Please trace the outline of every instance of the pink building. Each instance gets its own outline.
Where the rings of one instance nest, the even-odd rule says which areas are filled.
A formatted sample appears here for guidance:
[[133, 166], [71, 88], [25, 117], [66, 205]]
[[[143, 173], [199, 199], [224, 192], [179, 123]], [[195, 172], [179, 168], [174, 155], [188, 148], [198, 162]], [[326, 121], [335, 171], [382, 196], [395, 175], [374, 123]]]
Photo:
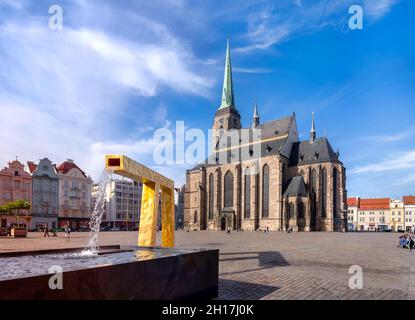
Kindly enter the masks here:
[[[9, 162], [7, 167], [0, 171], [0, 205], [3, 205], [9, 202], [17, 200], [25, 200], [32, 203], [32, 178], [30, 174], [25, 171], [24, 165], [17, 160]], [[0, 227], [4, 227], [9, 223], [13, 223], [13, 221], [9, 221], [5, 216], [1, 218]]]

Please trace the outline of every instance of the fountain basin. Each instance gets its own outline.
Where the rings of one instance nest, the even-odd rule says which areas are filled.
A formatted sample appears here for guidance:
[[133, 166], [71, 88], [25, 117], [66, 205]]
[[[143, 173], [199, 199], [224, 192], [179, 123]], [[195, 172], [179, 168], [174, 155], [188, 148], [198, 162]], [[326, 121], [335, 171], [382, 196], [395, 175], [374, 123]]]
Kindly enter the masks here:
[[[23, 252], [0, 254], [0, 300], [14, 299], [37, 300], [81, 300], [90, 299], [141, 300], [162, 300], [195, 299], [216, 297], [218, 293], [218, 263], [219, 251], [202, 249], [169, 249], [157, 247], [128, 247], [113, 246], [100, 249], [99, 255], [92, 257], [80, 256], [80, 250], [73, 249]], [[49, 268], [54, 265], [62, 267], [62, 289], [56, 289], [52, 290], [49, 286], [49, 281], [54, 274], [49, 274]]]

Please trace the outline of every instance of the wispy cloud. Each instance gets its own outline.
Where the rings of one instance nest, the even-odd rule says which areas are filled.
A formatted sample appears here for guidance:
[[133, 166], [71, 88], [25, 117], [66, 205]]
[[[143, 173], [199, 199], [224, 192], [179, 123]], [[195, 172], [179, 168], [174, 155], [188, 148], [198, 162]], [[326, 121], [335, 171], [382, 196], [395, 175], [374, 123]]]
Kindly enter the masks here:
[[[154, 145], [150, 139], [151, 129], [168, 125], [167, 107], [159, 104], [148, 106], [149, 99], [167, 90], [178, 92], [183, 95], [207, 97], [214, 82], [207, 72], [203, 72], [204, 66], [193, 54], [189, 46], [170, 32], [167, 27], [151, 17], [140, 15], [140, 10], [134, 13], [133, 25], [142, 24], [141, 31], [132, 38], [127, 36], [129, 32], [112, 33], [106, 30], [104, 18], [114, 23], [118, 20], [116, 13], [104, 9], [106, 5], [78, 0], [72, 10], [65, 10], [64, 28], [60, 31], [49, 30], [47, 19], [33, 14], [24, 6], [16, 6], [14, 2], [2, 0], [1, 4], [18, 11], [19, 15], [1, 16], [0, 33], [0, 113], [7, 116], [0, 117], [0, 128], [1, 144], [0, 163], [4, 163], [17, 153], [21, 159], [36, 160], [47, 155], [56, 163], [70, 157], [76, 160], [87, 172], [96, 177], [102, 168], [102, 154], [112, 149], [130, 153], [149, 163]], [[70, 22], [74, 11], [81, 17], [86, 17], [89, 24], [76, 27]], [[132, 109], [134, 114], [128, 116]], [[103, 15], [96, 14], [97, 10]]]
[[266, 74], [275, 72], [271, 69], [265, 68], [247, 68], [233, 67], [233, 72], [238, 73], [258, 74]]
[[375, 173], [400, 170], [404, 169], [415, 168], [415, 150], [411, 150], [407, 152], [394, 152], [386, 158], [387, 159], [379, 162], [367, 165], [359, 166], [356, 167], [350, 171], [352, 174], [369, 173]]
[[415, 127], [410, 128], [402, 130], [402, 131], [388, 134], [380, 135], [375, 135], [363, 137], [362, 139], [380, 143], [397, 142], [404, 141], [414, 137], [415, 133]]
[[[247, 53], [257, 50], [269, 49], [276, 45], [299, 35], [313, 33], [326, 28], [334, 28], [341, 29], [347, 27], [347, 18], [348, 10], [350, 6], [356, 4], [356, 1], [346, 0], [336, 0], [332, 1], [322, 0], [310, 2], [305, 2], [299, 1], [282, 1], [275, 4], [266, 3], [258, 6], [257, 11], [249, 15], [247, 21], [248, 25], [246, 37], [248, 44], [235, 49], [236, 52]], [[369, 20], [377, 20], [387, 14], [393, 6], [398, 0], [366, 0], [361, 3], [363, 5], [365, 16]]]

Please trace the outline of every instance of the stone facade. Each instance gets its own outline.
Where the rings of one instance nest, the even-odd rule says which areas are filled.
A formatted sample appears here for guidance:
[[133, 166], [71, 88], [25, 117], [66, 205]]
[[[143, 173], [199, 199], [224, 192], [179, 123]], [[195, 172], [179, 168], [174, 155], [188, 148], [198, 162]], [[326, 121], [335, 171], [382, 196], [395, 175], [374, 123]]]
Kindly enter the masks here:
[[32, 212], [31, 229], [39, 228], [43, 228], [47, 225], [49, 229], [57, 228], [58, 207], [59, 177], [50, 159], [44, 158], [36, 165], [32, 162], [28, 162], [28, 167], [32, 174], [32, 181], [33, 197]]
[[[6, 167], [0, 171], [0, 206], [16, 200], [25, 200], [32, 204], [32, 178], [30, 173], [26, 172], [23, 164], [16, 159], [8, 163], [8, 167]], [[4, 228], [10, 225], [18, 223], [24, 223], [20, 219], [16, 219], [15, 215], [0, 215], [0, 227]]]
[[59, 177], [59, 196], [58, 219], [58, 226], [63, 227], [69, 225], [73, 231], [89, 227], [89, 223], [92, 211], [91, 208], [91, 195], [92, 179], [85, 174], [71, 159], [69, 159], [56, 167]]
[[[215, 115], [212, 128], [213, 153], [205, 162], [188, 171], [186, 177], [185, 206], [185, 228], [199, 230], [224, 230], [228, 228], [250, 230], [335, 231], [344, 231], [347, 226], [347, 212], [346, 171], [339, 157], [339, 152], [335, 153], [326, 138], [316, 138], [313, 118], [309, 141], [299, 141], [295, 114], [284, 118], [260, 124], [257, 105], [255, 108], [252, 127], [242, 129], [240, 114], [235, 107], [230, 62], [230, 50], [228, 42], [222, 103]], [[250, 140], [243, 140], [244, 135]]]

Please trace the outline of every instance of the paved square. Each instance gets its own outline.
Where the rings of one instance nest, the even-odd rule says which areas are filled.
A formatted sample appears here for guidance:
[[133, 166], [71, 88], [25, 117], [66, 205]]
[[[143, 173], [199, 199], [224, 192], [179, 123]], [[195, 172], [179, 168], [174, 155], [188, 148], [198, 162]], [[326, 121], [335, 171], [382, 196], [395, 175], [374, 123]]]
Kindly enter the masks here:
[[[272, 232], [268, 234], [257, 232], [233, 232], [230, 236], [223, 232], [210, 232], [206, 231], [190, 232], [179, 231], [175, 233], [177, 247], [190, 246], [220, 249], [220, 278], [219, 299], [401, 299], [414, 298], [412, 287], [415, 282], [415, 257], [409, 251], [397, 248], [398, 234], [382, 233], [292, 233]], [[73, 233], [69, 244], [66, 243], [62, 233], [58, 238], [43, 238], [41, 233], [31, 233], [27, 239], [10, 239], [0, 238], [0, 251], [31, 250], [52, 248], [83, 247], [87, 243], [88, 233]], [[125, 245], [136, 244], [137, 232], [101, 232], [100, 237], [100, 245], [118, 244]], [[363, 269], [363, 290], [349, 290], [348, 282], [351, 275], [348, 271], [351, 265], [360, 265]]]

